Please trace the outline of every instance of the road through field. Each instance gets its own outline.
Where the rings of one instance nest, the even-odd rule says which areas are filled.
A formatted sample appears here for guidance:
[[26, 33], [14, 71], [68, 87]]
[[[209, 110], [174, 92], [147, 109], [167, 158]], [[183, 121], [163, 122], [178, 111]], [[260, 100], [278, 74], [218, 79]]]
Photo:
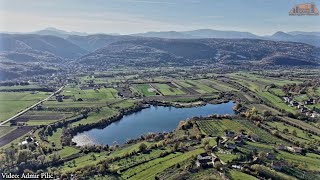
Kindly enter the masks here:
[[38, 105], [46, 101], [55, 95], [61, 92], [65, 86], [60, 87], [57, 91], [56, 91], [46, 98], [29, 107], [22, 111], [10, 118], [0, 123], [0, 126], [2, 126], [8, 122], [22, 115]]

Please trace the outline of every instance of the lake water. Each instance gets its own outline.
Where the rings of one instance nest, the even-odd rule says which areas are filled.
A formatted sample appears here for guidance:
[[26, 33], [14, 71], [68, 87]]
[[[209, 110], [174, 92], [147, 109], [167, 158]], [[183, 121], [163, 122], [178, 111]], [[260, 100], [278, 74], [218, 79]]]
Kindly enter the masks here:
[[204, 106], [188, 108], [162, 107], [164, 106], [151, 106], [138, 112], [128, 115], [124, 116], [121, 120], [117, 121], [102, 129], [94, 129], [81, 133], [77, 134], [72, 140], [78, 144], [76, 145], [95, 144], [104, 144], [113, 145], [116, 141], [116, 143], [123, 144], [129, 139], [135, 139], [145, 134], [152, 132], [170, 132], [174, 130], [178, 125], [181, 120], [185, 120], [194, 116], [207, 116], [213, 114], [234, 114], [233, 107], [234, 103], [230, 101], [231, 102], [226, 103], [213, 105], [214, 104], [208, 104]]

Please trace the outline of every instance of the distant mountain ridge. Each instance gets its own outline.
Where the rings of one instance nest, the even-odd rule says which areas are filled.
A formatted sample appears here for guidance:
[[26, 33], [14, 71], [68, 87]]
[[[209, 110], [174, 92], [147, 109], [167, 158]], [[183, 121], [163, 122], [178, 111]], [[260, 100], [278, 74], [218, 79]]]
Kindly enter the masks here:
[[79, 32], [70, 32], [50, 27], [43, 30], [32, 32], [28, 34], [50, 35], [67, 39], [72, 42], [89, 51], [95, 50], [104, 46], [110, 44], [110, 42], [114, 42], [118, 39], [124, 39], [129, 37], [127, 36], [142, 37], [148, 37], [172, 39], [195, 39], [212, 38], [235, 39], [259, 39], [281, 41], [301, 42], [304, 43], [320, 47], [320, 32], [307, 32], [299, 31], [285, 32], [279, 31], [269, 36], [260, 36], [249, 32], [233, 31], [218, 30], [206, 29], [202, 29], [187, 31], [166, 31], [139, 33], [127, 35], [123, 38], [124, 35], [114, 34], [91, 34]]
[[320, 49], [313, 46], [300, 43], [286, 42], [280, 42], [267, 40], [247, 39], [172, 39], [150, 38], [115, 42], [86, 55], [82, 57], [77, 61], [83, 64], [94, 65], [101, 67], [110, 67], [119, 65], [136, 66], [159, 66], [163, 65], [182, 66], [205, 65], [218, 63], [225, 64], [232, 64], [237, 63], [244, 64], [254, 62], [262, 64], [277, 65], [309, 65], [318, 66], [320, 62]]
[[129, 40], [140, 39], [141, 37], [126, 36], [124, 35], [121, 36], [117, 35], [95, 34], [95, 35], [82, 36], [72, 35], [67, 37], [66, 40], [67, 40], [76, 45], [86, 50], [91, 52], [98, 49], [106, 46], [112, 43], [120, 41]]
[[235, 39], [261, 39], [268, 40], [283, 41], [300, 42], [320, 47], [320, 32], [307, 32], [295, 31], [286, 33], [281, 31], [279, 31], [270, 36], [259, 36], [249, 32], [229, 31], [223, 31], [207, 29], [198, 29], [200, 30], [186, 31], [180, 31], [154, 32], [140, 33], [136, 34], [132, 34], [132, 36], [149, 37], [165, 38], [170, 39], [193, 39], [212, 38]]
[[19, 61], [23, 61], [25, 59], [32, 60], [37, 60], [41, 61], [42, 60], [59, 61], [64, 58], [71, 59], [81, 56], [89, 52], [76, 45], [62, 38], [54, 36], [41, 35], [29, 34], [0, 34], [0, 48], [1, 56], [6, 57], [13, 60]]
[[[0, 56], [12, 60], [19, 62], [47, 61], [54, 62], [60, 62], [63, 60], [72, 60], [79, 59], [79, 62], [87, 63], [96, 65], [100, 63], [104, 64], [108, 62], [119, 63], [122, 61], [126, 64], [155, 64], [160, 62], [166, 64], [170, 63], [178, 65], [195, 65], [203, 63], [229, 63], [235, 61], [245, 62], [248, 61], [260, 61], [264, 63], [278, 64], [276, 63], [285, 64], [295, 61], [295, 64], [317, 64], [319, 56], [319, 49], [306, 44], [310, 44], [319, 47], [319, 40], [320, 36], [315, 36], [316, 32], [300, 34], [294, 35], [299, 32], [287, 33], [279, 31], [270, 36], [258, 36], [248, 32], [226, 31], [219, 31], [207, 29], [200, 29], [200, 30], [177, 32], [173, 31], [167, 32], [152, 32], [144, 34], [126, 35], [109, 35], [105, 34], [81, 35], [75, 35], [69, 34], [63, 37], [51, 35], [25, 34], [0, 34]], [[65, 31], [51, 28], [45, 30], [57, 32], [64, 35]], [[304, 49], [309, 51], [301, 51]]]
[[307, 44], [315, 46], [320, 47], [320, 36], [316, 35], [313, 35], [317, 33], [308, 33], [296, 34], [299, 32], [291, 32], [287, 33], [280, 31], [277, 32], [271, 36], [264, 37], [264, 39], [271, 40], [279, 41], [283, 41], [298, 42]]
[[58, 29], [51, 27], [41, 30], [29, 33], [32, 34], [44, 35], [48, 35], [64, 38], [66, 38], [71, 35], [85, 36], [89, 35], [88, 33], [78, 32], [71, 31], [71, 32], [66, 31]]
[[151, 37], [165, 38], [172, 39], [192, 39], [211, 38], [224, 38], [228, 39], [245, 38], [257, 38], [258, 36], [248, 32], [228, 31], [223, 31], [207, 29], [198, 29], [200, 30], [186, 31], [179, 31], [181, 32], [175, 31], [153, 32], [141, 33], [135, 34], [131, 34], [132, 36]]

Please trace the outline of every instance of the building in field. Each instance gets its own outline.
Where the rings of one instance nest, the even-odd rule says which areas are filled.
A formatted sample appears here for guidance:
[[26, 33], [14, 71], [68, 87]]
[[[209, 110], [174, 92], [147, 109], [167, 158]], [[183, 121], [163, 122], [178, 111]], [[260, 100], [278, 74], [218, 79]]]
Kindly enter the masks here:
[[197, 167], [208, 168], [212, 168], [215, 164], [219, 162], [220, 164], [221, 162], [221, 160], [217, 157], [212, 154], [204, 153], [202, 153], [198, 155], [197, 158], [196, 162], [195, 162]]

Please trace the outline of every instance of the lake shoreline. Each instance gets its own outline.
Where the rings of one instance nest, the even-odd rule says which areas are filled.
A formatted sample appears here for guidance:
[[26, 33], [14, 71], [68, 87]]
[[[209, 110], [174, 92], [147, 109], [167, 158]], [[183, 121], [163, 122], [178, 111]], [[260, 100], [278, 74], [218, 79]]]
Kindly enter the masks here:
[[[96, 125], [95, 126], [91, 125], [88, 127], [84, 127], [79, 129], [74, 129], [73, 134], [72, 141], [78, 144], [83, 144], [83, 141], [89, 141], [87, 140], [91, 138], [86, 138], [86, 140], [80, 140], [82, 139], [75, 140], [75, 136], [80, 136], [78, 135], [84, 134], [90, 131], [99, 130], [103, 130], [109, 126], [116, 122], [120, 122], [126, 116], [130, 115], [135, 116], [135, 113], [138, 113], [145, 109], [157, 107], [162, 107], [166, 108], [167, 107], [174, 108], [173, 110], [185, 111], [181, 109], [187, 109], [188, 113], [190, 108], [196, 108], [198, 109], [194, 109], [198, 111], [202, 109], [208, 110], [208, 108], [213, 108], [217, 105], [223, 104], [225, 102], [222, 102], [218, 104], [204, 103], [200, 103], [195, 106], [190, 107], [183, 107], [179, 106], [179, 107], [170, 106], [170, 105], [166, 103], [152, 102], [151, 102], [147, 104], [141, 103], [139, 103], [139, 105], [132, 109], [127, 111], [122, 112], [121, 114], [117, 115], [114, 117], [109, 118], [105, 121], [106, 123], [107, 124], [95, 123]], [[195, 115], [193, 117], [192, 115], [185, 117], [184, 115], [183, 119], [179, 119], [179, 121], [194, 117]], [[227, 101], [226, 105], [229, 103], [235, 104], [234, 103], [233, 101]], [[94, 144], [98, 145], [99, 144], [106, 144], [104, 143], [96, 143], [96, 142], [92, 144]], [[207, 114], [209, 113], [205, 114], [208, 116], [216, 113], [211, 113]], [[161, 133], [163, 132], [156, 131], [152, 131], [155, 133]], [[165, 132], [170, 132], [174, 131], [174, 127], [173, 130], [167, 131]], [[148, 133], [146, 132], [139, 135], [144, 135]], [[198, 116], [202, 116], [201, 112]], [[121, 142], [121, 144], [127, 144], [122, 142]], [[130, 138], [133, 139], [138, 139], [136, 138]], [[108, 143], [106, 143], [110, 145], [112, 144]], [[229, 109], [232, 110], [232, 107]], [[225, 113], [228, 114], [230, 113]], [[91, 143], [93, 142], [88, 142]]]

